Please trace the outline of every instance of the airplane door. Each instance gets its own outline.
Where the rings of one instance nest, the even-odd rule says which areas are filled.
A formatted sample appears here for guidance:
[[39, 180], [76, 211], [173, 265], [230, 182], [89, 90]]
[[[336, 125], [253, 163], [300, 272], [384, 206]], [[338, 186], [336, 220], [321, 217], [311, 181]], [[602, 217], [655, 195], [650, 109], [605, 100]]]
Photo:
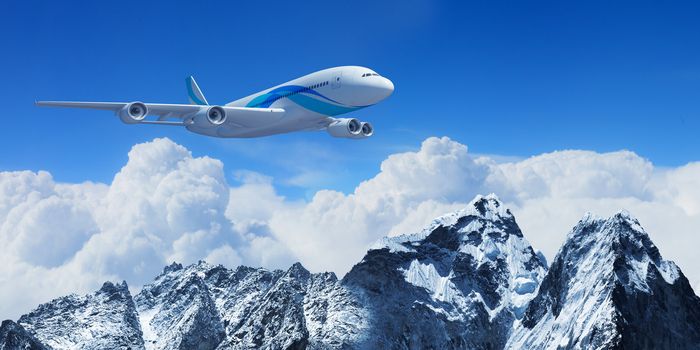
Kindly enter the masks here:
[[340, 87], [342, 82], [342, 71], [341, 71], [333, 77], [333, 79], [331, 83], [331, 87], [334, 89], [336, 89]]

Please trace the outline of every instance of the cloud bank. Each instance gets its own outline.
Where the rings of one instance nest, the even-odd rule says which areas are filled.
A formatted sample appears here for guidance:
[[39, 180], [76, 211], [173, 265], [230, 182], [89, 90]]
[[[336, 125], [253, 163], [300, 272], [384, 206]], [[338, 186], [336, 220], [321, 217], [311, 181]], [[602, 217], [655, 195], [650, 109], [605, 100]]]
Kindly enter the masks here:
[[608, 216], [624, 207], [639, 218], [666, 258], [678, 262], [697, 290], [700, 286], [700, 259], [693, 249], [700, 244], [700, 161], [671, 169], [661, 169], [630, 151], [603, 153], [571, 150], [543, 154], [520, 161], [501, 163], [489, 157], [472, 156], [466, 146], [446, 138], [426, 138], [418, 151], [393, 154], [382, 162], [379, 172], [347, 194], [330, 190], [320, 190], [308, 201], [291, 201], [278, 194], [270, 177], [247, 171], [234, 172], [241, 185], [231, 186], [227, 183], [222, 162], [206, 157], [194, 157], [187, 149], [164, 138], [132, 147], [127, 164], [115, 175], [111, 184], [88, 183], [74, 184], [56, 183], [48, 172], [0, 172], [0, 301], [0, 317], [13, 318], [42, 302], [71, 292], [84, 293], [97, 288], [105, 280], [127, 279], [134, 289], [152, 279], [171, 260], [188, 263], [201, 259], [230, 266], [241, 264], [274, 268], [284, 267], [298, 260], [313, 271], [346, 272], [378, 237], [418, 231], [433, 218], [465, 205], [475, 194], [495, 192], [512, 209], [528, 240], [551, 260], [569, 230], [586, 211]]

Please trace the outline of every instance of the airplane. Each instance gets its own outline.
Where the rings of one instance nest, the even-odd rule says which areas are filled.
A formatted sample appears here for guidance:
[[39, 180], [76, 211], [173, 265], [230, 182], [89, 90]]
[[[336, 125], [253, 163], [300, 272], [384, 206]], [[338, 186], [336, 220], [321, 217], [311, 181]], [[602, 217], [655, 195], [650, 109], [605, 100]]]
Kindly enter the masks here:
[[147, 124], [184, 126], [187, 130], [202, 135], [224, 138], [252, 138], [298, 131], [325, 130], [333, 137], [359, 139], [370, 137], [375, 132], [370, 122], [362, 122], [355, 118], [334, 118], [337, 116], [356, 111], [376, 104], [389, 97], [395, 89], [391, 81], [368, 68], [357, 66], [341, 66], [318, 71], [220, 106], [210, 105], [192, 76], [185, 79], [190, 104], [164, 104], [136, 102], [83, 102], [61, 101], [36, 101], [37, 106], [82, 108], [113, 111], [125, 124]]

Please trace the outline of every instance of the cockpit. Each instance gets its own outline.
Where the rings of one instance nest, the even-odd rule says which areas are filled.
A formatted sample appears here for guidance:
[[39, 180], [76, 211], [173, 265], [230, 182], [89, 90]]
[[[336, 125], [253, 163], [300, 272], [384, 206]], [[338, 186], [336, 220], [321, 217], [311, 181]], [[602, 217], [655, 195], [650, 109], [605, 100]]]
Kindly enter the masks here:
[[343, 80], [343, 87], [342, 96], [344, 103], [356, 106], [368, 106], [379, 102], [390, 96], [394, 90], [394, 85], [390, 80], [370, 69], [365, 67], [353, 66], [342, 67], [345, 72], [345, 80]]

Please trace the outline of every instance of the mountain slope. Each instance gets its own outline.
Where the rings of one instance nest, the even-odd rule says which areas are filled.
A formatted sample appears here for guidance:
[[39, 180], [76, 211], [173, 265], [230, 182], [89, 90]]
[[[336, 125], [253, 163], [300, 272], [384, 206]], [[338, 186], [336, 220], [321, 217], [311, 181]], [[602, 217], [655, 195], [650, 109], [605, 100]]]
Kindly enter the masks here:
[[0, 350], [22, 349], [29, 350], [46, 350], [49, 349], [28, 332], [20, 325], [10, 320], [5, 320], [0, 326]]
[[141, 326], [144, 332], [144, 341], [147, 349], [179, 349], [183, 348], [202, 349], [213, 349], [222, 341], [225, 335], [223, 325], [207, 285], [203, 280], [205, 276], [199, 273], [193, 273], [177, 276], [169, 272], [177, 271], [183, 267], [178, 264], [173, 264], [166, 268], [153, 284], [145, 286], [135, 299], [140, 316]]
[[606, 220], [588, 215], [581, 220], [568, 235], [566, 242], [560, 250], [541, 285], [539, 294], [528, 306], [525, 316], [508, 343], [508, 348], [555, 349], [559, 348], [578, 349], [700, 349], [700, 299], [696, 296], [682, 272], [674, 263], [663, 260], [658, 250], [637, 220], [624, 211]]

